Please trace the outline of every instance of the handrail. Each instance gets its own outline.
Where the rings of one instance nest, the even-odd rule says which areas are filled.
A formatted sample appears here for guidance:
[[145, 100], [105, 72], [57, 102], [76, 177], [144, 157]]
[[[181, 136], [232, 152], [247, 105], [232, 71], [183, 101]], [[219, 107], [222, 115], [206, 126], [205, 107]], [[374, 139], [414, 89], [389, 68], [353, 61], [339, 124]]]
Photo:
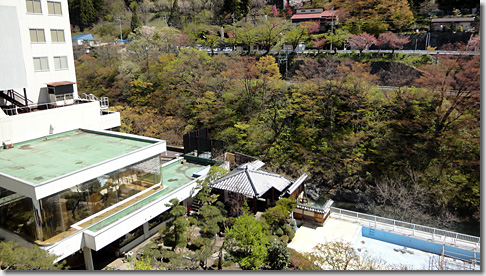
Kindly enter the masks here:
[[455, 244], [459, 241], [465, 242], [469, 244], [473, 243], [475, 246], [480, 247], [480, 237], [473, 236], [450, 231], [415, 224], [366, 214], [334, 207], [330, 207], [331, 215], [337, 216], [342, 219], [345, 216], [349, 217], [363, 225], [369, 226], [373, 224], [375, 229], [378, 224], [390, 226], [394, 232], [398, 228], [411, 230], [411, 236], [418, 236], [419, 233], [431, 234], [433, 241], [441, 241], [445, 242], [446, 238], [450, 243]]
[[301, 204], [297, 204], [297, 208], [303, 210], [309, 211], [322, 214], [326, 213], [327, 211], [323, 208], [307, 205]]
[[331, 207], [334, 202], [333, 200], [329, 199], [325, 204], [323, 207], [312, 206], [298, 203], [296, 207], [299, 209], [300, 209], [317, 213], [324, 214], [330, 211]]
[[[6, 115], [16, 115], [20, 113], [24, 110], [30, 112], [34, 109], [52, 109], [60, 107], [64, 107], [64, 105], [58, 106], [54, 103], [47, 103], [37, 104], [33, 103], [26, 106], [18, 107], [20, 106], [15, 106], [11, 108], [2, 108]], [[84, 97], [79, 97], [78, 99], [74, 99], [74, 102], [71, 104], [80, 104], [84, 103], [89, 102], [99, 101], [101, 110], [106, 111], [109, 107], [109, 101], [108, 97], [101, 97], [101, 100], [92, 94], [83, 93]]]
[[22, 106], [25, 106], [25, 101], [26, 101], [31, 104], [34, 104], [34, 102], [27, 98], [26, 100], [25, 96], [12, 89], [8, 90], [7, 89], [7, 94], [3, 93], [4, 95], [8, 96], [8, 94], [12, 94], [13, 96], [13, 100], [18, 102], [22, 104]]

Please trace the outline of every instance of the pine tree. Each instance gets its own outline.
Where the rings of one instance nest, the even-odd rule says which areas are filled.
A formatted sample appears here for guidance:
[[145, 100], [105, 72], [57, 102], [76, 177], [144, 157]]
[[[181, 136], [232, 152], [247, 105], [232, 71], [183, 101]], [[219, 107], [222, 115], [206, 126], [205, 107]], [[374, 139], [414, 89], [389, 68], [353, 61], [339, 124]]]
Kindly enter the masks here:
[[97, 17], [97, 13], [92, 1], [93, 0], [69, 0], [69, 10], [71, 23], [80, 27], [81, 30], [92, 25], [92, 24], [96, 22]]
[[131, 9], [133, 10], [132, 12], [131, 27], [131, 31], [133, 32], [138, 28], [142, 26], [142, 23], [138, 15], [138, 6], [136, 2], [132, 2], [130, 5]]

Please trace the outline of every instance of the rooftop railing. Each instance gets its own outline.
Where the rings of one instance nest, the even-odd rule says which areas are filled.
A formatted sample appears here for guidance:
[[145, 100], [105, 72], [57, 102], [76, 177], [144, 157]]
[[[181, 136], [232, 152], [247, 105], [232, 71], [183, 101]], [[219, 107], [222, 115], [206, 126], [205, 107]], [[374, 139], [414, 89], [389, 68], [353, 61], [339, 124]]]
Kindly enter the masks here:
[[333, 207], [331, 207], [331, 215], [332, 217], [359, 223], [359, 224], [373, 228], [387, 231], [391, 231], [415, 237], [416, 238], [426, 240], [432, 240], [433, 242], [446, 243], [459, 247], [470, 249], [472, 248], [479, 251], [480, 247], [480, 238], [464, 234], [439, 229], [415, 224], [395, 220], [356, 212]]
[[10, 116], [15, 115], [37, 111], [58, 108], [73, 105], [87, 103], [95, 101], [100, 101], [100, 107], [101, 111], [105, 114], [109, 114], [108, 110], [109, 104], [108, 97], [104, 97], [98, 98], [92, 94], [86, 95], [88, 94], [82, 94], [86, 97], [81, 97], [77, 99], [73, 100], [67, 101], [63, 104], [59, 105], [56, 102], [39, 104], [30, 104], [26, 106], [22, 107], [15, 106], [10, 108], [2, 108], [5, 114]]

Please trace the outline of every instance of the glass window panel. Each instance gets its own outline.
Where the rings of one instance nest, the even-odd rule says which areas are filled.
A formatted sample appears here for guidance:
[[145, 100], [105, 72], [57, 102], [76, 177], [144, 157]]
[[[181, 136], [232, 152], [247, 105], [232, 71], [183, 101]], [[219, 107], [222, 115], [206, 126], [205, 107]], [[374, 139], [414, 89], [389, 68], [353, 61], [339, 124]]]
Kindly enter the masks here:
[[68, 69], [67, 62], [67, 57], [61, 57], [61, 68], [64, 69]]
[[48, 70], [49, 69], [48, 65], [48, 61], [46, 57], [42, 57], [44, 58], [40, 58], [41, 64], [41, 68], [44, 72], [44, 70]]
[[55, 11], [54, 2], [47, 1], [49, 2], [47, 2], [48, 4], [48, 14], [55, 14]]
[[36, 71], [40, 71], [42, 70], [40, 58], [35, 58], [33, 59], [34, 63], [34, 70]]
[[54, 57], [55, 69], [57, 70], [68, 69], [67, 64], [67, 57]]
[[30, 34], [31, 42], [34, 43], [41, 42], [45, 42], [45, 34], [43, 29], [31, 29], [29, 30]]
[[58, 30], [51, 30], [51, 38], [52, 42], [58, 42], [57, 31]]
[[32, 199], [13, 192], [2, 188], [0, 188], [2, 190], [0, 193], [0, 226], [1, 226], [21, 236], [30, 240], [37, 240], [37, 229], [34, 215]]
[[[61, 202], [59, 194], [46, 198], [42, 199], [41, 198], [42, 229], [45, 240], [62, 233], [65, 231], [63, 220], [63, 209], [66, 209], [61, 206]], [[64, 199], [62, 202], [63, 206], [65, 205]]]
[[65, 42], [64, 31], [62, 30], [58, 30], [58, 42]]
[[51, 36], [52, 42], [65, 42], [64, 33], [64, 31], [62, 30], [51, 30]]
[[33, 1], [34, 9], [34, 13], [39, 13], [43, 12], [41, 10], [41, 5], [40, 0], [35, 0]]
[[37, 37], [37, 30], [33, 29], [28, 30], [30, 31], [30, 34], [31, 42], [38, 42]]
[[26, 0], [26, 5], [28, 14], [29, 13], [34, 13], [34, 5], [32, 0]]
[[43, 29], [38, 29], [37, 31], [37, 35], [38, 41], [36, 42], [45, 42], [45, 34]]
[[[47, 239], [60, 234], [65, 235], [60, 231], [66, 231], [72, 225], [113, 205], [154, 185], [159, 183], [161, 178], [160, 159], [158, 156], [96, 178], [63, 191], [42, 200], [42, 213], [46, 220], [43, 224], [43, 230], [47, 233], [44, 237]], [[67, 67], [67, 57], [55, 57], [55, 63], [60, 62], [61, 66], [65, 62]]]
[[55, 9], [55, 14], [60, 15], [62, 15], [61, 3], [60, 2], [56, 2], [54, 3]]
[[60, 57], [54, 57], [55, 70], [60, 70], [61, 68], [61, 61]]

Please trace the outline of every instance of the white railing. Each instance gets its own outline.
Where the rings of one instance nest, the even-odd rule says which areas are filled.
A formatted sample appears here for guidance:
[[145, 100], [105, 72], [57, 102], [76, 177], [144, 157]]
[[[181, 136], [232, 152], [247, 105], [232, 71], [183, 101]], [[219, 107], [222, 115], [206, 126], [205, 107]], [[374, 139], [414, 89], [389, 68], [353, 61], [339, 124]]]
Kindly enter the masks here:
[[332, 217], [359, 223], [364, 226], [382, 230], [396, 232], [405, 235], [413, 236], [420, 239], [431, 240], [435, 242], [448, 243], [456, 246], [468, 248], [474, 247], [476, 250], [480, 250], [480, 238], [473, 236], [439, 229], [400, 221], [361, 213], [343, 209], [331, 207], [331, 215]]
[[85, 97], [80, 97], [80, 100], [89, 101], [91, 102], [96, 101], [100, 102], [100, 106], [101, 110], [107, 110], [109, 107], [109, 101], [108, 97], [103, 97], [99, 98], [92, 94], [88, 94], [85, 93], [81, 94]]

